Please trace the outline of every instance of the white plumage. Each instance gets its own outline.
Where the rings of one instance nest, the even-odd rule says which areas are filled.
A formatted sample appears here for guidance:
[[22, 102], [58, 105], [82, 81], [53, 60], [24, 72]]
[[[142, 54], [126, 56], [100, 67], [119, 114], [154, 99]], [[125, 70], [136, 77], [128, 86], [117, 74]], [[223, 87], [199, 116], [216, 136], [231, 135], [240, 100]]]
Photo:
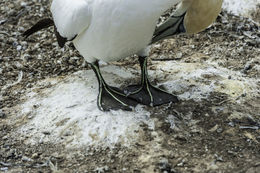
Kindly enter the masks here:
[[58, 31], [60, 35], [66, 38], [70, 39], [74, 37], [75, 35], [80, 33], [87, 29], [90, 23], [91, 19], [91, 4], [90, 0], [53, 0], [51, 7], [51, 10], [54, 21]]
[[53, 0], [51, 8], [55, 24], [59, 33], [64, 37], [69, 39], [74, 37], [77, 33], [78, 36], [72, 41], [77, 49], [87, 62], [91, 63], [97, 60], [110, 61], [114, 61], [135, 54], [145, 54], [147, 45], [150, 43], [156, 26], [157, 21], [163, 12], [181, 1], [182, 0]]

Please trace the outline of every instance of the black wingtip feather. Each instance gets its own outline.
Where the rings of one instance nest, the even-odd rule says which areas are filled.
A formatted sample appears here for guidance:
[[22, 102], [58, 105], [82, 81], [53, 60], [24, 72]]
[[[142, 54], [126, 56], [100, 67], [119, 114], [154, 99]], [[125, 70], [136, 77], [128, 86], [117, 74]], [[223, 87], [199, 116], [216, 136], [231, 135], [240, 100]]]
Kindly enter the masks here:
[[58, 44], [62, 49], [67, 41], [68, 41], [67, 38], [61, 36], [57, 30], [56, 26], [54, 26], [54, 29]]
[[39, 21], [33, 26], [22, 34], [23, 36], [27, 38], [28, 37], [34, 33], [41, 30], [42, 29], [47, 28], [54, 25], [54, 21], [53, 20], [49, 18], [44, 18], [46, 19], [43, 19]]
[[33, 26], [22, 34], [25, 38], [29, 37], [31, 35], [36, 32], [41, 30], [45, 28], [47, 28], [51, 26], [54, 26], [54, 30], [58, 43], [58, 44], [62, 49], [67, 41], [71, 41], [78, 35], [75, 35], [72, 39], [68, 40], [67, 38], [61, 36], [57, 30], [56, 25], [55, 27], [54, 22], [53, 20], [49, 18], [44, 18], [46, 19], [43, 19], [39, 21]]

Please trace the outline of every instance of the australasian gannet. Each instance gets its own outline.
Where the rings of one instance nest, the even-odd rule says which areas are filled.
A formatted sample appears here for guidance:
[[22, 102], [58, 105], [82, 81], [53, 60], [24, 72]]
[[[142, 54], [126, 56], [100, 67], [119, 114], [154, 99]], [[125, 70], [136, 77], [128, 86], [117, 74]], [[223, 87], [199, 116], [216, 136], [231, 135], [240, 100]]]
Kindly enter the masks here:
[[[59, 46], [63, 47], [66, 41], [72, 41], [76, 48], [92, 68], [96, 75], [99, 83], [99, 92], [97, 102], [99, 109], [104, 111], [120, 109], [131, 110], [130, 106], [134, 106], [139, 103], [154, 106], [178, 101], [177, 97], [151, 85], [148, 79], [146, 58], [149, 53], [147, 46], [155, 42], [172, 36], [181, 33], [186, 33], [190, 34], [199, 32], [209, 26], [215, 20], [221, 9], [222, 0], [53, 0], [51, 6], [52, 18], [44, 19], [40, 21], [30, 29], [23, 34], [28, 37], [28, 36], [39, 30], [53, 25]], [[123, 91], [117, 88], [109, 86], [105, 81], [102, 76], [99, 69], [98, 61], [102, 60], [106, 62], [118, 60], [134, 54], [138, 55], [141, 68], [141, 84], [129, 86]], [[165, 11], [179, 3], [181, 3], [171, 17], [156, 29], [156, 25], [159, 18]]]

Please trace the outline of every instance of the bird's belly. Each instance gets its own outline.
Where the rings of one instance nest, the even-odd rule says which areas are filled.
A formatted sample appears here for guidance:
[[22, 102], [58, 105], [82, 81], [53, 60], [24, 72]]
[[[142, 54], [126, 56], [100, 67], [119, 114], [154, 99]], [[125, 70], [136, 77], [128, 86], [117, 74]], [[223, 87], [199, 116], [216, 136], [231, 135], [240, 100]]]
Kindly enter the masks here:
[[136, 28], [130, 28], [134, 26], [129, 26], [130, 29], [112, 26], [102, 26], [107, 28], [110, 27], [108, 30], [101, 30], [98, 28], [89, 28], [89, 30], [75, 41], [75, 46], [79, 51], [86, 59], [88, 62], [88, 57], [90, 57], [105, 61], [114, 61], [132, 55], [145, 48], [149, 43], [152, 37], [153, 31], [154, 26], [150, 26], [150, 28], [144, 28], [139, 30]]
[[143, 9], [138, 9], [132, 10], [125, 10], [121, 9], [115, 10], [110, 10], [114, 12], [112, 13], [109, 11], [100, 12], [94, 16], [93, 16], [91, 24], [89, 28], [75, 39], [74, 42], [75, 46], [88, 62], [92, 61], [96, 59], [102, 60], [107, 62], [121, 59], [134, 54], [143, 49], [148, 45], [152, 37], [156, 24], [156, 22], [160, 15], [160, 13], [143, 14]]

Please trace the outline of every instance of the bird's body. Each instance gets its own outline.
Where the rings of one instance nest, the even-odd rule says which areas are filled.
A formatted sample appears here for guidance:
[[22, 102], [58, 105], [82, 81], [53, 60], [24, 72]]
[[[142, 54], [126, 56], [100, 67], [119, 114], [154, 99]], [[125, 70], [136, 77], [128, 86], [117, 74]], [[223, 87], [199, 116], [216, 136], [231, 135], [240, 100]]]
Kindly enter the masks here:
[[[145, 49], [151, 40], [158, 20], [161, 14], [170, 7], [181, 1], [179, 0], [72, 0], [54, 0], [51, 7], [54, 18], [54, 21], [59, 32], [65, 37], [71, 37], [75, 34], [79, 35], [72, 41], [77, 49], [85, 59], [89, 63], [96, 61], [94, 60], [113, 61], [138, 53], [143, 53]], [[81, 23], [80, 27], [75, 26], [78, 33], [73, 32], [74, 23]], [[70, 28], [63, 25], [70, 25], [72, 33], [61, 31]], [[68, 3], [67, 7], [61, 10], [60, 4]], [[74, 20], [78, 22], [73, 22], [73, 16], [75, 12], [78, 12]], [[78, 11], [83, 8], [85, 12], [79, 13]], [[63, 20], [60, 20], [60, 16], [63, 16]], [[73, 2], [78, 1], [76, 4]]]
[[[92, 68], [96, 75], [99, 83], [99, 92], [97, 100], [97, 104], [100, 110], [107, 111], [113, 109], [118, 109], [131, 110], [129, 106], [134, 106], [140, 103], [145, 105], [156, 106], [171, 102], [178, 102], [177, 97], [151, 85], [148, 79], [147, 64], [147, 57], [149, 52], [146, 49], [148, 45], [180, 33], [186, 33], [191, 34], [201, 31], [211, 24], [216, 18], [220, 11], [223, 0], [53, 0], [51, 6], [52, 18], [44, 19], [40, 21], [24, 33], [26, 37], [41, 29], [54, 25], [54, 29], [59, 46], [63, 47], [66, 41], [73, 41], [76, 48]], [[102, 76], [97, 61], [102, 60], [106, 62], [118, 60], [134, 54], [139, 55], [139, 59], [141, 70], [141, 81], [139, 85], [130, 85], [124, 91], [108, 85]], [[180, 5], [170, 18], [157, 28], [155, 27], [160, 16], [168, 9], [179, 3], [181, 1]]]

